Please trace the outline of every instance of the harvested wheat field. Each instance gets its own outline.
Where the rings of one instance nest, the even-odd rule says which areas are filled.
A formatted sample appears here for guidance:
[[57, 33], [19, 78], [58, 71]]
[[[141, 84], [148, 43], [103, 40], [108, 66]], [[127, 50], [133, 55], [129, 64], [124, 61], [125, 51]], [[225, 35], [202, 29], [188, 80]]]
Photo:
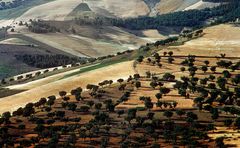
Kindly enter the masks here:
[[[128, 17], [135, 17], [147, 15], [150, 11], [148, 7], [143, 0], [129, 0], [126, 7], [126, 1], [107, 0], [97, 0], [99, 1], [93, 0], [87, 0], [86, 2], [93, 11], [99, 14], [106, 16], [114, 16], [127, 18]], [[130, 10], [128, 9], [131, 8]]]
[[[198, 38], [184, 44], [184, 45], [176, 47], [177, 48], [178, 49], [174, 51], [176, 55], [181, 54], [181, 55], [185, 55], [194, 54], [200, 56], [207, 56], [205, 55], [214, 56], [218, 56], [222, 53], [226, 53], [226, 56], [233, 57], [240, 57], [240, 53], [239, 55], [240, 50], [239, 45], [240, 47], [240, 29], [237, 25], [227, 24], [223, 24], [204, 29], [204, 33], [203, 37]], [[174, 48], [176, 48], [175, 47], [171, 47]]]
[[[37, 87], [35, 85], [34, 88], [16, 95], [10, 96], [5, 98], [1, 98], [0, 103], [1, 107], [0, 112], [3, 112], [9, 110], [13, 111], [14, 110], [24, 105], [29, 102], [34, 102], [38, 101], [40, 97], [46, 97], [52, 95], [58, 95], [58, 92], [64, 90], [68, 91], [68, 92], [72, 89], [79, 87], [85, 88], [87, 84], [96, 84], [104, 80], [115, 80], [119, 78], [126, 78], [130, 75], [134, 75], [134, 71], [132, 66], [134, 62], [124, 62], [122, 63], [113, 65], [102, 68], [81, 74], [77, 75], [67, 78], [59, 80], [49, 83], [48, 82], [52, 80], [52, 77], [46, 78], [47, 79], [40, 80], [37, 82], [30, 82], [29, 84], [23, 85], [23, 88], [28, 87], [27, 85], [31, 85], [35, 83], [40, 83], [41, 85]], [[42, 81], [46, 82], [46, 84], [43, 84]], [[53, 76], [53, 77], [57, 77], [58, 79], [58, 76]], [[22, 87], [18, 87], [19, 90]]]
[[185, 10], [199, 9], [210, 8], [215, 7], [220, 5], [220, 3], [215, 2], [217, 3], [208, 2], [204, 2], [201, 0], [196, 3], [184, 9]]
[[[157, 99], [155, 95], [159, 92], [159, 89], [154, 89], [150, 87], [150, 80], [146, 79], [141, 81], [142, 85], [141, 88], [133, 90], [135, 91], [133, 92], [132, 92], [129, 98], [130, 98], [129, 100], [122, 103], [117, 106], [117, 108], [133, 108], [140, 107], [144, 108], [144, 101], [139, 100], [140, 97], [144, 96], [151, 97], [152, 102], [155, 104], [156, 104], [158, 100]], [[170, 83], [165, 83], [164, 86], [165, 87], [171, 88], [171, 93], [168, 95], [162, 97], [161, 101], [171, 102], [175, 101], [177, 102], [177, 106], [176, 109], [191, 109], [194, 107], [194, 103], [193, 100], [194, 96], [190, 96], [192, 97], [187, 99], [183, 97], [180, 97], [175, 89], [174, 91], [170, 85], [173, 85]], [[154, 111], [162, 110], [160, 108], [154, 105], [152, 109]]]
[[193, 1], [185, 0], [177, 0], [179, 1], [171, 0], [161, 0], [156, 6], [157, 11], [161, 13], [159, 14], [163, 14], [171, 12], [184, 10], [186, 8], [190, 6], [191, 6], [199, 1], [200, 0], [191, 0]]
[[220, 137], [225, 137], [225, 142], [224, 140], [225, 144], [226, 144], [233, 147], [240, 147], [240, 143], [239, 138], [240, 138], [240, 134], [237, 130], [232, 128], [233, 127], [228, 128], [230, 127], [216, 127], [216, 130], [213, 132], [209, 133], [209, 136], [215, 139], [215, 138]]
[[[83, 36], [79, 35], [66, 34], [62, 33], [58, 33], [38, 34], [32, 33], [30, 32], [22, 31], [23, 34], [34, 39], [38, 41], [65, 52], [74, 55], [82, 57], [97, 57], [109, 55], [124, 51], [130, 49], [135, 49], [139, 48], [141, 44], [144, 44], [148, 42], [148, 37], [144, 38], [139, 37], [133, 34], [131, 34], [127, 32], [115, 27], [116, 28], [108, 29], [104, 29], [100, 30], [101, 34], [102, 35], [98, 35], [98, 32], [92, 31], [91, 28], [85, 28], [87, 29], [82, 28], [78, 31], [90, 32], [88, 37]], [[96, 36], [101, 36], [101, 38], [100, 38]]]
[[81, 1], [77, 0], [68, 0], [67, 4], [65, 0], [56, 0], [51, 2], [50, 2], [37, 6], [36, 6], [32, 8], [26, 12], [16, 20], [28, 21], [30, 19], [39, 19], [56, 20], [64, 20], [64, 19], [77, 5], [81, 3]]
[[[92, 11], [98, 14], [105, 16], [129, 17], [143, 16], [149, 13], [149, 10], [146, 4], [141, 0], [133, 0], [129, 1], [128, 6], [128, 7], [126, 7], [126, 3], [124, 1], [106, 0], [87, 0], [83, 2], [86, 3]], [[82, 1], [80, 0], [69, 0], [66, 4], [66, 0], [56, 0], [51, 2], [50, 2], [37, 6], [33, 7], [22, 15], [16, 20], [21, 20], [28, 21], [29, 19], [33, 19], [54, 20], [58, 20], [62, 21], [66, 19], [66, 18], [76, 7], [82, 3]], [[129, 7], [132, 8], [129, 12]]]

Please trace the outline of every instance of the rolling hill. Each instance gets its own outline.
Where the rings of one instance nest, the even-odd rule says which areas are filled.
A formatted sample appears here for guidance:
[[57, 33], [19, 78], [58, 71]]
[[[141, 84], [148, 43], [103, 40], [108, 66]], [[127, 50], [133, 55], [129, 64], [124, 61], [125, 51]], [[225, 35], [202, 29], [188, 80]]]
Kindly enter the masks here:
[[[213, 26], [191, 32], [187, 35], [182, 35], [174, 40], [169, 38], [158, 43], [145, 45], [145, 48], [121, 54], [104, 60], [100, 60], [93, 64], [82, 66], [78, 66], [73, 69], [67, 69], [48, 76], [47, 75], [28, 81], [2, 88], [0, 91], [7, 94], [7, 97], [1, 98], [0, 103], [2, 116], [0, 122], [1, 130], [6, 132], [1, 136], [5, 139], [1, 144], [17, 146], [33, 146], [46, 147], [50, 145], [54, 147], [61, 147], [67, 145], [75, 147], [104, 146], [119, 147], [119, 143], [126, 140], [124, 136], [127, 132], [127, 147], [135, 145], [146, 147], [150, 145], [157, 147], [185, 146], [204, 147], [213, 147], [221, 145], [231, 145], [231, 147], [239, 147], [238, 131], [240, 127], [239, 108], [239, 76], [240, 65], [239, 58], [239, 26], [233, 23]], [[176, 139], [170, 135], [178, 135]], [[224, 53], [218, 50], [224, 48]], [[13, 90], [15, 94], [8, 94]], [[42, 138], [43, 134], [48, 136]], [[101, 140], [106, 137], [110, 139]]]
[[[200, 9], [208, 7], [212, 7], [218, 5], [218, 3], [206, 2], [202, 2], [202, 0], [180, 0], [176, 1], [172, 0], [132, 0], [128, 1], [102, 0], [85, 0], [84, 3], [86, 3], [90, 9], [92, 11], [98, 14], [103, 16], [114, 17], [135, 17], [147, 15], [153, 15], [185, 10], [188, 9]], [[69, 0], [66, 4], [66, 1], [62, 0], [32, 0], [28, 1], [17, 7], [0, 11], [0, 16], [1, 20], [6, 20], [13, 19], [13, 20], [19, 17], [21, 20], [36, 19], [64, 20], [65, 17], [77, 8], [78, 8], [82, 8], [78, 6], [83, 2], [79, 0]], [[83, 11], [80, 9], [78, 9], [78, 11]]]
[[[147, 71], [151, 71], [157, 73], [164, 73], [166, 70], [172, 72], [176, 71], [176, 67], [170, 64], [166, 67], [161, 68], [157, 68], [149, 67], [149, 65], [140, 65], [136, 67], [134, 65], [134, 61], [128, 60], [128, 56], [123, 55], [120, 59], [124, 58], [126, 62], [114, 63], [115, 58], [109, 63], [113, 63], [102, 67], [102, 63], [95, 65], [91, 65], [87, 68], [84, 67], [73, 70], [61, 72], [55, 75], [26, 83], [13, 85], [7, 88], [20, 90], [27, 89], [27, 91], [14, 95], [3, 98], [0, 101], [0, 106], [2, 106], [0, 112], [4, 112], [8, 109], [13, 110], [17, 108], [14, 104], [10, 109], [9, 105], [16, 101], [19, 102], [17, 107], [21, 106], [31, 101], [36, 101], [41, 97], [45, 96], [46, 97], [52, 94], [57, 95], [60, 90], [64, 89], [70, 91], [72, 88], [80, 86], [85, 88], [87, 84], [96, 84], [106, 79], [111, 79], [115, 80], [120, 77], [125, 78], [135, 73], [136, 72], [142, 75], [144, 75]], [[210, 27], [205, 29], [203, 37], [198, 38], [185, 43], [184, 45], [178, 46], [171, 46], [166, 49], [166, 47], [161, 47], [166, 50], [158, 51], [162, 54], [163, 52], [171, 50], [177, 55], [184, 56], [196, 54], [203, 57], [208, 56], [216, 57], [220, 55], [220, 53], [225, 53], [229, 57], [235, 57], [239, 59], [239, 38], [240, 31], [238, 26], [227, 24], [229, 25], [221, 25]], [[226, 36], [223, 34], [228, 34], [229, 32], [236, 37], [232, 38], [230, 36]], [[177, 71], [176, 74], [182, 74], [178, 72]], [[83, 70], [86, 69], [86, 72]]]
[[[31, 0], [15, 8], [0, 10], [0, 26], [9, 26], [15, 30], [14, 32], [8, 31], [8, 35], [4, 34], [5, 38], [1, 39], [0, 44], [4, 46], [13, 46], [17, 45], [22, 47], [34, 44], [39, 45], [45, 45], [39, 48], [54, 49], [54, 53], [58, 53], [82, 57], [98, 57], [116, 53], [131, 49], [132, 50], [137, 49], [141, 46], [149, 42], [154, 42], [160, 39], [166, 38], [170, 35], [179, 33], [182, 28], [161, 27], [160, 29], [131, 30], [120, 27], [113, 26], [81, 25], [70, 22], [72, 20], [76, 17], [89, 17], [93, 16], [97, 18], [100, 16], [114, 18], [132, 18], [142, 16], [154, 16], [158, 14], [162, 14], [177, 11], [181, 11], [187, 9], [195, 9], [215, 6], [219, 3], [208, 3], [197, 0], [192, 1], [188, 0], [181, 0], [177, 1], [169, 0], [132, 0], [128, 1], [104, 0], [87, 0], [83, 1], [77, 0], [51, 0]], [[53, 25], [60, 28], [61, 32], [53, 33], [39, 34], [31, 32], [26, 27], [18, 25], [20, 21], [29, 23], [29, 19], [36, 19], [54, 21]], [[2, 63], [2, 67], [12, 67], [10, 63], [16, 63], [14, 56], [20, 53], [13, 52], [12, 56], [6, 64]], [[24, 50], [24, 54], [32, 55], [32, 52], [28, 50]], [[17, 71], [10, 74], [10, 76], [19, 72]], [[5, 71], [10, 68], [1, 68]], [[75, 33], [71, 32], [74, 28]], [[6, 56], [2, 53], [2, 57]], [[20, 72], [26, 72], [26, 70]]]
[[[0, 77], [7, 77], [0, 80], [0, 147], [70, 147], [105, 147], [121, 148], [130, 147], [147, 147], [151, 148], [170, 147], [232, 147], [239, 147], [240, 111], [240, 33], [238, 17], [240, 13], [240, 2], [232, 3], [214, 8], [201, 10], [204, 8], [218, 6], [222, 0], [131, 0], [127, 1], [107, 0], [39, 0], [26, 0], [28, 5], [11, 8], [6, 7], [0, 12], [0, 17], [8, 16], [1, 12], [9, 12], [9, 17], [2, 20], [2, 25], [9, 25], [0, 29]], [[18, 10], [12, 14], [12, 10]], [[12, 1], [14, 3], [23, 1]]]

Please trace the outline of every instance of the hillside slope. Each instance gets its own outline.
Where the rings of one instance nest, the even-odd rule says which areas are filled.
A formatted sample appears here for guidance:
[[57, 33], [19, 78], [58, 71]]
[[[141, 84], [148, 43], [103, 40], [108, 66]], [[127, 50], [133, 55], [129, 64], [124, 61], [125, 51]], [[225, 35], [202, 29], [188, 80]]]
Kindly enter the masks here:
[[79, 14], [89, 10], [99, 15], [110, 17], [121, 17], [126, 18], [133, 17], [146, 16], [144, 15], [154, 16], [158, 14], [163, 14], [178, 11], [193, 9], [202, 9], [208, 7], [213, 7], [218, 5], [218, 3], [204, 2], [201, 0], [140, 0], [131, 0], [127, 1], [119, 0], [120, 1], [112, 0], [87, 0], [83, 1], [85, 5], [81, 7], [82, 1], [80, 0], [68, 0], [67, 2], [64, 0], [33, 0], [21, 6], [14, 8], [4, 10], [0, 10], [0, 27], [10, 25], [14, 25], [14, 22], [19, 20], [26, 21], [30, 19], [60, 20], [72, 19], [79, 15]]
[[[63, 32], [59, 33], [51, 33], [39, 34], [28, 31], [26, 28], [21, 29], [21, 28], [16, 29], [16, 35], [19, 31], [23, 35], [58, 49], [61, 51], [74, 55], [82, 57], [96, 57], [105, 56], [111, 54], [116, 54], [117, 52], [121, 52], [129, 49], [133, 50], [139, 48], [140, 46], [149, 42], [153, 42], [166, 37], [162, 35], [156, 30], [150, 30], [138, 31], [137, 33], [133, 33], [127, 30], [121, 28], [109, 26], [102, 27], [92, 26], [81, 26], [74, 24], [60, 23], [55, 25], [62, 27]], [[75, 33], [68, 32], [64, 32], [64, 30], [69, 30], [74, 26]]]
[[65, 16], [71, 12], [75, 7], [81, 3], [81, 1], [77, 0], [68, 0], [67, 4], [65, 0], [57, 0], [52, 2], [47, 3], [37, 6], [36, 6], [32, 8], [26, 12], [21, 16], [17, 19], [22, 20], [26, 20], [24, 21], [31, 19], [39, 19], [56, 20], [63, 20]]
[[[36, 101], [40, 98], [45, 96], [46, 97], [53, 94], [57, 95], [59, 91], [64, 90], [70, 91], [72, 89], [80, 86], [84, 88], [88, 84], [96, 84], [104, 80], [110, 79], [115, 80], [118, 78], [124, 78], [135, 73], [136, 72], [133, 66], [133, 61], [128, 61], [130, 62], [125, 62], [116, 64], [102, 68], [97, 69], [80, 74], [73, 75], [70, 77], [66, 77], [70, 72], [59, 74], [55, 76], [47, 77], [41, 80], [34, 81], [23, 85], [19, 85], [8, 87], [11, 88], [15, 88], [20, 90], [26, 88], [30, 89], [29, 90], [15, 95], [3, 98], [0, 101], [0, 107], [1, 105], [0, 113], [8, 110], [13, 110], [27, 103], [27, 102]], [[235, 56], [239, 56], [239, 37], [240, 31], [238, 27], [231, 25], [219, 25], [217, 26], [211, 27], [204, 30], [205, 35], [202, 37], [188, 42], [184, 45], [180, 46], [174, 46], [170, 48], [177, 55], [183, 55], [196, 54], [200, 56], [215, 56], [220, 54], [222, 50], [220, 49], [227, 49], [223, 51], [228, 57]], [[142, 66], [137, 69], [139, 73], [143, 74], [147, 71], [156, 69], [151, 67], [151, 69]], [[224, 36], [224, 34], [227, 34], [230, 33], [236, 38], [232, 38], [229, 36]], [[160, 72], [158, 67], [156, 72]], [[160, 69], [162, 73], [165, 69]], [[60, 77], [65, 77], [64, 79], [60, 79]], [[173, 67], [170, 64], [169, 67]], [[16, 101], [18, 105], [16, 107]], [[118, 71], [118, 73], [115, 72]]]
[[219, 5], [221, 3], [215, 3], [207, 2], [203, 2], [202, 0], [184, 9], [185, 10], [198, 9], [211, 8]]
[[[96, 84], [100, 82], [108, 79], [117, 80], [119, 77], [126, 78], [130, 75], [134, 75], [134, 71], [132, 66], [133, 62], [129, 61], [131, 62], [125, 62], [109, 66], [95, 70], [90, 71], [82, 74], [59, 80], [58, 80], [51, 82], [53, 78], [46, 78], [42, 81], [48, 82], [46, 84], [42, 84], [41, 81], [37, 81], [42, 85], [36, 86], [36, 83], [33, 88], [21, 93], [1, 99], [0, 102], [1, 107], [0, 112], [1, 113], [7, 110], [11, 110], [12, 111], [24, 105], [29, 102], [34, 102], [38, 100], [42, 97], [44, 96], [46, 97], [53, 94], [57, 95], [59, 91], [65, 90], [69, 91], [73, 88], [79, 87], [80, 86], [84, 88], [85, 88], [87, 84]], [[26, 85], [32, 85], [32, 83], [29, 83], [24, 86], [22, 85], [25, 89]], [[68, 73], [64, 73], [59, 76], [63, 76], [67, 74]], [[116, 71], [120, 71], [117, 74]], [[21, 87], [18, 89], [22, 89]]]
[[239, 26], [231, 25], [225, 25], [221, 24], [221, 25], [210, 27], [205, 30], [206, 34], [202, 37], [198, 39], [186, 43], [185, 45], [181, 46], [181, 48], [191, 52], [195, 51], [197, 55], [204, 55], [206, 51], [210, 54], [219, 54], [224, 53], [228, 56], [233, 56], [240, 57], [239, 50], [240, 41], [239, 36], [240, 38], [240, 31]]
[[163, 14], [172, 12], [177, 11], [181, 11], [190, 6], [195, 4], [196, 3], [200, 1], [198, 0], [176, 0], [178, 1], [174, 0], [161, 0], [156, 6], [156, 8], [155, 8], [158, 13]]
[[[162, 14], [189, 9], [200, 9], [217, 5], [216, 3], [204, 2], [200, 0], [160, 0], [162, 1], [156, 0], [148, 0], [150, 1], [142, 0], [133, 0], [125, 1], [119, 0], [121, 1], [111, 0], [85, 0], [82, 6], [82, 1], [76, 0], [68, 0], [68, 3], [64, 0], [57, 0], [33, 7], [22, 15], [18, 20], [41, 19], [48, 20], [65, 20], [69, 14], [75, 15], [69, 18], [77, 17], [76, 16], [76, 11], [81, 13], [84, 11], [91, 11], [97, 14], [102, 16], [113, 17], [127, 18], [132, 17], [136, 17], [148, 15], [154, 16], [152, 15]], [[70, 13], [74, 11], [75, 13]]]
[[[99, 15], [117, 17], [135, 17], [139, 16], [146, 15], [150, 12], [146, 4], [141, 0], [131, 0], [127, 2], [111, 0], [89, 0], [85, 2], [89, 5], [89, 6], [91, 10], [99, 14]], [[19, 20], [27, 20], [36, 18], [36, 19], [57, 20], [64, 20], [66, 16], [78, 6], [83, 1], [75, 0], [69, 0], [66, 4], [66, 0], [55, 0], [57, 1], [50, 2], [42, 5], [36, 6], [31, 9], [25, 13], [20, 17], [19, 16]], [[125, 6], [127, 5], [128, 7]]]

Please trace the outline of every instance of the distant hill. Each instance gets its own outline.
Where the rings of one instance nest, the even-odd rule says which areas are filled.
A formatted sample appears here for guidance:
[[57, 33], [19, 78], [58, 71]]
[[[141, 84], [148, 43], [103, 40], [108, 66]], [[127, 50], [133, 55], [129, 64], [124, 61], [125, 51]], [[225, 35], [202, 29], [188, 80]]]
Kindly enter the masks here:
[[[173, 12], [178, 11], [193, 9], [202, 9], [208, 7], [213, 7], [219, 5], [219, 1], [215, 1], [211, 2], [205, 0], [204, 2], [201, 0], [142, 0], [131, 0], [127, 1], [119, 0], [118, 1], [114, 0], [85, 0], [83, 4], [82, 1], [76, 0], [68, 0], [68, 3], [64, 0], [53, 0], [49, 2], [46, 0], [44, 4], [38, 5], [33, 5], [27, 10], [21, 10], [22, 15], [18, 18], [23, 20], [34, 19], [57, 20], [65, 20], [67, 16], [67, 18], [72, 18], [78, 15], [87, 11], [91, 11], [101, 16], [114, 17], [124, 18], [144, 16], [151, 16]], [[28, 2], [32, 4], [34, 0]], [[2, 12], [0, 9], [0, 17]], [[9, 12], [10, 14], [13, 12]], [[21, 9], [21, 7], [18, 8]], [[19, 7], [15, 8], [16, 9]]]

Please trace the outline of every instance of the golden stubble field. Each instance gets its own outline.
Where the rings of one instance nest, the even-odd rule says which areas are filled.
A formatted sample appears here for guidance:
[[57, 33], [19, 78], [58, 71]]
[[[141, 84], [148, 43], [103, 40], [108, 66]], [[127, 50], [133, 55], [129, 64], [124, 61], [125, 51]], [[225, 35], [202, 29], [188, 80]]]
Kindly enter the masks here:
[[184, 44], [184, 45], [177, 47], [172, 47], [173, 49], [175, 48], [177, 49], [173, 51], [177, 56], [178, 54], [187, 55], [192, 54], [200, 56], [219, 56], [221, 53], [225, 53], [227, 57], [240, 57], [240, 46], [239, 48], [240, 42], [240, 27], [230, 24], [222, 24], [216, 26], [210, 27], [205, 29], [204, 32], [205, 33], [203, 37], [193, 40]]
[[[88, 84], [97, 84], [102, 81], [107, 80], [112, 80], [116, 81], [119, 78], [126, 78], [130, 75], [134, 75], [133, 62], [129, 61], [131, 62], [125, 62], [118, 64], [116, 64], [95, 70], [84, 73], [67, 78], [63, 79], [57, 79], [61, 77], [58, 76], [63, 76], [67, 73], [61, 75], [61, 74], [54, 77], [45, 78], [44, 80], [37, 80], [37, 82], [31, 82], [21, 86], [17, 88], [20, 89], [24, 89], [25, 87], [28, 88], [28, 85], [33, 87], [26, 91], [18, 94], [3, 98], [0, 99], [0, 104], [1, 108], [0, 111], [1, 113], [9, 110], [12, 111], [22, 106], [24, 106], [29, 102], [34, 102], [38, 101], [41, 97], [47, 97], [51, 95], [58, 95], [58, 92], [64, 90], [68, 92], [78, 87], [86, 88], [87, 83]], [[45, 83], [46, 84], [41, 83], [44, 81]], [[51, 80], [55, 79], [55, 81]]]

